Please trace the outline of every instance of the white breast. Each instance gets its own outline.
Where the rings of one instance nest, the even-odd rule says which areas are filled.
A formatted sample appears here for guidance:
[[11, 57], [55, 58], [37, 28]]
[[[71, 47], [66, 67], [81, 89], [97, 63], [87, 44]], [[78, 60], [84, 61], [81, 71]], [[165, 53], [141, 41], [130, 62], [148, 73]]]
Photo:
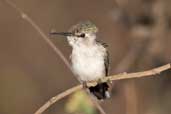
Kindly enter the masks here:
[[105, 72], [104, 59], [105, 49], [100, 46], [96, 45], [95, 46], [87, 47], [85, 46], [74, 48], [73, 49], [71, 57], [73, 70], [81, 81], [89, 81], [101, 78], [101, 77], [105, 76]]

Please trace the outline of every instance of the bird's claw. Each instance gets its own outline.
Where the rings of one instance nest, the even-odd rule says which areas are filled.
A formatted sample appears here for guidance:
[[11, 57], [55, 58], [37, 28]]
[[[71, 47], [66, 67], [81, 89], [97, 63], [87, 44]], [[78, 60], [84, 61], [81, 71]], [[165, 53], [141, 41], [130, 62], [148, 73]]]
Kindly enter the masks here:
[[88, 88], [87, 83], [88, 82], [83, 82], [82, 85], [83, 83], [83, 88], [86, 89]]

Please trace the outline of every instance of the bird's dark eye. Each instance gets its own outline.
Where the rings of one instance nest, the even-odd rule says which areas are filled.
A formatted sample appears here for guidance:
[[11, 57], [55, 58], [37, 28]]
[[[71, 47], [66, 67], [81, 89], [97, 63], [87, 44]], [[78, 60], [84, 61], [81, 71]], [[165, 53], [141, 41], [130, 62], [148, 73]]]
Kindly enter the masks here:
[[83, 38], [85, 37], [85, 34], [83, 33], [79, 36]]

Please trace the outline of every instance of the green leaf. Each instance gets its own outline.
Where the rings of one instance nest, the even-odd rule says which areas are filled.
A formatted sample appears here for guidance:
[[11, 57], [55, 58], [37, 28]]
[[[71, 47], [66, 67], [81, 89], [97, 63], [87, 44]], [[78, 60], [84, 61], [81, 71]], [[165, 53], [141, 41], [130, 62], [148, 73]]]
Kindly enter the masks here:
[[70, 113], [76, 113], [91, 114], [97, 114], [96, 110], [92, 102], [88, 96], [85, 92], [81, 90], [82, 91], [78, 91], [71, 95], [68, 100], [65, 107], [67, 112]]

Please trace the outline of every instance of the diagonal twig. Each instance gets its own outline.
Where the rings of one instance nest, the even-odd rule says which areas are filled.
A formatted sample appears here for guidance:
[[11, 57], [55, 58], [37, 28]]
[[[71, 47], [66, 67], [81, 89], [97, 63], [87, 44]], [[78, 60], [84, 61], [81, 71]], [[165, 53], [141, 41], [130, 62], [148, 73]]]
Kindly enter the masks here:
[[[44, 40], [54, 51], [63, 61], [65, 64], [70, 70], [73, 74], [74, 74], [72, 69], [69, 63], [65, 57], [59, 49], [60, 48], [58, 48], [50, 41], [48, 37], [35, 22], [26, 14], [23, 10], [16, 6], [16, 4], [15, 4], [9, 0], [4, 0], [7, 4], [16, 10], [22, 18], [23, 19], [29, 23], [30, 24], [31, 24], [34, 29], [41, 35]], [[100, 112], [102, 114], [106, 114], [103, 109], [98, 102], [92, 99], [96, 107]], [[75, 74], [74, 76], [76, 77]]]
[[33, 27], [42, 37], [45, 42], [54, 50], [56, 54], [60, 56], [60, 57], [63, 61], [65, 64], [71, 71], [72, 73], [72, 70], [69, 63], [62, 53], [59, 49], [60, 48], [58, 48], [52, 43], [48, 37], [41, 29], [30, 17], [26, 14], [23, 10], [16, 6], [16, 4], [15, 4], [9, 0], [5, 0], [5, 2], [17, 11], [22, 18], [23, 19], [33, 26]]
[[[118, 80], [128, 79], [137, 78], [146, 77], [153, 76], [157, 76], [157, 74], [161, 74], [160, 73], [169, 69], [171, 69], [171, 65], [169, 64], [167, 64], [162, 66], [149, 70], [140, 72], [132, 73], [128, 73], [128, 74], [126, 73], [114, 75], [107, 77], [105, 77], [100, 81], [104, 82]], [[83, 87], [82, 85], [78, 85], [76, 86], [75, 86], [59, 94], [54, 97], [53, 97], [49, 100], [33, 114], [41, 114], [53, 104], [63, 98], [73, 93], [74, 92], [79, 90], [84, 88]], [[96, 80], [97, 81], [88, 82], [87, 85], [89, 87], [94, 86], [96, 85], [98, 81]]]

